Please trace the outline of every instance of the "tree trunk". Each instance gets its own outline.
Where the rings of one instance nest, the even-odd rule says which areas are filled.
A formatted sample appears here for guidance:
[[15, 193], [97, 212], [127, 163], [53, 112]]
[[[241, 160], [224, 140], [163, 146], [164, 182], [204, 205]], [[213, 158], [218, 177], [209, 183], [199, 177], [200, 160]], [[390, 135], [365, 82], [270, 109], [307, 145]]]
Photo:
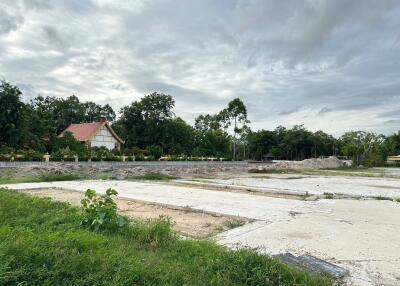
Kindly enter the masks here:
[[235, 116], [234, 123], [234, 131], [233, 146], [233, 161], [236, 161], [236, 118]]

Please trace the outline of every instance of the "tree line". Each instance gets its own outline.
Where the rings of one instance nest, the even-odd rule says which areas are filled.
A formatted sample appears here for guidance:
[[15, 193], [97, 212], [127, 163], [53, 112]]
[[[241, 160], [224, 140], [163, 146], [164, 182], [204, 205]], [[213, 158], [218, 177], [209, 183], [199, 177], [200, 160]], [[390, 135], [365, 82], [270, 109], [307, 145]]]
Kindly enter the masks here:
[[82, 102], [74, 95], [64, 98], [38, 96], [25, 104], [21, 99], [22, 93], [18, 87], [2, 80], [0, 87], [0, 141], [1, 153], [11, 149], [20, 150], [32, 150], [44, 153], [59, 154], [66, 150], [88, 156], [90, 151], [69, 136], [60, 139], [56, 136], [72, 123], [93, 122], [105, 117], [111, 123], [114, 130], [125, 142], [122, 153], [137, 156], [150, 155], [156, 159], [163, 155], [194, 156], [208, 156], [239, 160], [247, 159], [258, 160], [269, 158], [292, 160], [300, 160], [313, 157], [339, 155], [348, 156], [357, 164], [372, 166], [385, 164], [387, 155], [400, 154], [400, 132], [389, 136], [363, 131], [349, 131], [338, 139], [322, 131], [312, 132], [300, 125], [289, 128], [280, 126], [273, 130], [251, 130], [247, 116], [247, 108], [239, 98], [230, 101], [225, 108], [215, 114], [204, 114], [197, 117], [193, 127], [174, 113], [175, 101], [171, 95], [154, 92], [120, 109], [118, 118], [110, 105], [99, 105], [91, 101]]

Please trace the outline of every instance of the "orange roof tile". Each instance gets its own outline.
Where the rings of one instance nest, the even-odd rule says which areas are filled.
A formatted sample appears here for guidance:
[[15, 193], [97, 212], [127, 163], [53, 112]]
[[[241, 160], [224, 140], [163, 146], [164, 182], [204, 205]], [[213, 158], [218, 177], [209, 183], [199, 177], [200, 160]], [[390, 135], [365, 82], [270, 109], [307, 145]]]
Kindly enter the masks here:
[[77, 140], [83, 142], [91, 140], [94, 135], [95, 137], [95, 135], [100, 128], [105, 125], [111, 133], [115, 138], [115, 139], [121, 143], [125, 143], [124, 142], [121, 138], [120, 139], [114, 131], [109, 125], [107, 121], [101, 120], [103, 121], [98, 122], [90, 123], [70, 124], [59, 136], [59, 137], [63, 137], [64, 133], [67, 132], [71, 132], [76, 139]]

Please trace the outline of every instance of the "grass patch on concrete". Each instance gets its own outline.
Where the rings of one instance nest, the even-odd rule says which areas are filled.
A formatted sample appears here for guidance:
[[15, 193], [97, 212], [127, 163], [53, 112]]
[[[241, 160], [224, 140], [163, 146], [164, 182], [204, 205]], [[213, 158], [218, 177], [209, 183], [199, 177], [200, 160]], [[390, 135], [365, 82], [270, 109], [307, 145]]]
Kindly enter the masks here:
[[372, 198], [376, 200], [383, 200], [394, 201], [394, 199], [390, 197], [380, 196], [373, 196]]
[[46, 173], [48, 174], [44, 174], [36, 176], [16, 177], [13, 175], [7, 174], [3, 174], [0, 178], [0, 184], [12, 184], [17, 183], [38, 182], [64, 181], [79, 180], [85, 179], [85, 176], [75, 173], [56, 174]]
[[372, 169], [363, 169], [344, 167], [335, 169], [321, 169], [317, 170], [307, 169], [264, 169], [258, 170], [260, 169], [251, 169], [247, 172], [257, 174], [292, 174], [318, 176], [336, 176], [359, 177], [384, 178], [400, 179], [400, 177], [387, 174], [384, 171]]
[[98, 173], [97, 173], [95, 177], [96, 180], [112, 180], [113, 178], [113, 177], [112, 173], [102, 172]]
[[84, 215], [81, 209], [72, 207], [65, 203], [55, 202], [48, 199], [31, 197], [18, 193], [0, 189], [0, 285], [214, 285], [305, 285], [310, 286], [333, 285], [331, 280], [320, 276], [312, 276], [291, 268], [270, 257], [261, 255], [249, 250], [231, 251], [210, 241], [180, 240], [170, 229], [169, 221], [162, 218], [150, 221], [132, 221], [125, 227], [113, 232], [108, 230], [100, 231], [92, 231], [79, 225]]
[[333, 193], [325, 192], [323, 194], [325, 199], [334, 199], [334, 194]]
[[268, 169], [251, 169], [248, 171], [249, 173], [262, 174], [295, 174], [300, 173], [300, 170], [286, 169], [277, 169], [272, 168]]
[[152, 173], [147, 173], [143, 175], [137, 176], [131, 176], [127, 177], [127, 180], [141, 180], [158, 181], [166, 181], [171, 180], [178, 179], [178, 177], [170, 176], [162, 173], [150, 172]]
[[244, 225], [245, 223], [245, 221], [236, 219], [234, 220], [229, 220], [224, 223], [225, 226], [229, 229], [231, 229], [239, 227]]

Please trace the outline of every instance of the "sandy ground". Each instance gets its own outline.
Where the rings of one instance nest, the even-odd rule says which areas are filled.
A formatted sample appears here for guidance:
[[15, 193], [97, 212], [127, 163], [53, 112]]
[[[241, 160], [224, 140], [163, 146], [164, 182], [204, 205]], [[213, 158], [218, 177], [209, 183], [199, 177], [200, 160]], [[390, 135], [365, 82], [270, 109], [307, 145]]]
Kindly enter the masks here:
[[[233, 248], [246, 247], [257, 248], [261, 252], [272, 254], [291, 252], [298, 255], [309, 254], [339, 265], [351, 271], [351, 276], [345, 280], [347, 285], [400, 285], [400, 203], [378, 200], [329, 200], [307, 201], [285, 199], [231, 192], [218, 191], [160, 183], [119, 181], [74, 181], [70, 182], [35, 183], [8, 185], [10, 189], [59, 188], [76, 190], [82, 192], [89, 188], [103, 192], [110, 187], [115, 188], [123, 198], [190, 208], [211, 213], [218, 213], [230, 216], [241, 216], [257, 221], [225, 232], [215, 237], [218, 242]], [[336, 186], [339, 190], [342, 184], [341, 177], [332, 177], [331, 185], [336, 180]], [[303, 179], [282, 179], [281, 185], [298, 181]], [[326, 193], [331, 189], [320, 189]], [[311, 182], [310, 189], [314, 189]], [[321, 178], [322, 182], [327, 178]]]
[[326, 176], [306, 176], [294, 174], [284, 175], [259, 176], [223, 179], [198, 179], [194, 182], [186, 180], [180, 180], [181, 183], [199, 183], [216, 184], [227, 187], [234, 186], [239, 186], [263, 192], [269, 192], [273, 191], [280, 192], [297, 193], [302, 194], [307, 193], [310, 195], [321, 195], [325, 193], [342, 194], [351, 196], [368, 197], [387, 197], [395, 199], [400, 198], [400, 179], [382, 178], [358, 177]]
[[[199, 238], [209, 237], [227, 229], [232, 224], [238, 225], [248, 223], [249, 219], [238, 217], [227, 216], [219, 214], [212, 214], [199, 211], [195, 212], [188, 208], [176, 207], [150, 203], [146, 202], [122, 199], [115, 199], [120, 213], [131, 218], [146, 219], [155, 219], [161, 216], [166, 216], [171, 220], [173, 229], [182, 235]], [[80, 206], [80, 200], [84, 197], [82, 192], [68, 190], [54, 189], [38, 189], [32, 190], [28, 189], [20, 192], [35, 196], [50, 198], [54, 200], [67, 202], [76, 206]]]

